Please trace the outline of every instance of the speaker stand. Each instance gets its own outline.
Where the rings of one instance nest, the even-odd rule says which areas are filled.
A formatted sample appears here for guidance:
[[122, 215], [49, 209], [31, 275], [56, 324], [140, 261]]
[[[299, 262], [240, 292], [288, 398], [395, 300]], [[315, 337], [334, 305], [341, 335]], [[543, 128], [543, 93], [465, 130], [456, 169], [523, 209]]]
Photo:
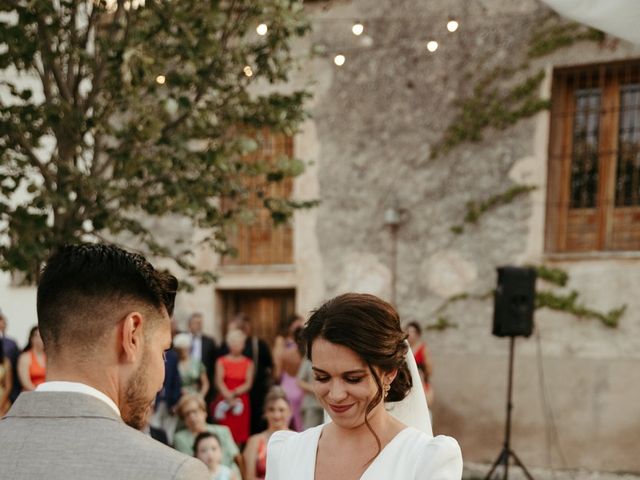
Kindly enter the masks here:
[[512, 458], [517, 466], [521, 468], [525, 475], [530, 480], [534, 480], [532, 476], [511, 447], [510, 441], [511, 429], [511, 415], [513, 407], [512, 400], [513, 370], [515, 343], [515, 336], [510, 336], [510, 353], [509, 362], [508, 387], [506, 413], [506, 418], [505, 437], [502, 449], [484, 480], [490, 480], [492, 475], [499, 465], [503, 465], [504, 471], [503, 480], [507, 480], [508, 476], [510, 459]]

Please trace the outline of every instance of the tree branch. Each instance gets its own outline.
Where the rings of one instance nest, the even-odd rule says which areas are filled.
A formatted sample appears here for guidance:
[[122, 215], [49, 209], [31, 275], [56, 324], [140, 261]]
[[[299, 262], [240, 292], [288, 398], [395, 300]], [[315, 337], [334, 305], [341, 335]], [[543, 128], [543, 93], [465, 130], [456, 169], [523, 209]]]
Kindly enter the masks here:
[[43, 87], [43, 91], [47, 105], [51, 105], [52, 97], [51, 85], [51, 81], [49, 77], [46, 72], [38, 66], [34, 60], [31, 64], [36, 71], [41, 81], [42, 87]]
[[37, 21], [39, 37], [42, 55], [43, 65], [46, 73], [47, 68], [52, 73], [56, 83], [56, 85], [63, 99], [70, 103], [72, 102], [72, 96], [64, 79], [58, 64], [56, 63], [54, 54], [50, 47], [51, 45], [51, 40], [48, 34], [46, 26], [41, 17], [37, 17]]
[[[98, 43], [96, 40], [95, 56], [95, 62], [94, 75], [92, 81], [92, 89], [84, 103], [82, 111], [85, 113], [94, 106], [96, 99], [101, 89], [105, 71], [106, 65], [108, 61], [108, 52], [105, 53], [98, 50]], [[118, 0], [118, 7], [108, 28], [108, 36], [114, 37], [119, 22], [125, 11], [124, 6], [124, 0]], [[129, 20], [127, 24], [122, 41], [121, 48], [126, 47], [129, 37]], [[97, 15], [94, 21], [97, 25], [99, 17]], [[87, 34], [87, 42], [90, 31], [88, 29]], [[97, 38], [98, 33], [95, 34]]]
[[53, 191], [53, 179], [51, 173], [47, 169], [46, 165], [40, 161], [33, 151], [30, 145], [29, 146], [23, 137], [14, 133], [10, 133], [9, 136], [14, 143], [17, 144], [28, 159], [30, 164], [34, 167], [38, 169], [42, 176], [47, 190], [51, 192]]
[[[71, 7], [71, 13], [69, 23], [67, 30], [69, 31], [69, 39], [68, 41], [71, 47], [67, 53], [67, 82], [66, 80], [67, 87], [72, 94], [74, 105], [77, 100], [76, 91], [75, 93], [74, 85], [76, 81], [76, 77], [74, 75], [74, 60], [76, 49], [78, 46], [78, 38], [76, 28], [77, 1], [74, 1]], [[82, 56], [79, 54], [78, 65]], [[78, 78], [80, 73], [78, 70]]]
[[[94, 5], [93, 5], [90, 12], [85, 33], [80, 43], [81, 47], [86, 54], [88, 54], [89, 46], [89, 41], [91, 37], [91, 32], [94, 31], [96, 25], [100, 17], [98, 14], [98, 8]], [[81, 55], [78, 62], [78, 68], [73, 91], [74, 97], [77, 99], [79, 95], [79, 87], [83, 78], [82, 73], [84, 66], [84, 56]], [[82, 110], [85, 114], [92, 105], [93, 101], [92, 101], [90, 106], [88, 101], [82, 106]], [[97, 58], [97, 52], [94, 40], [94, 58]], [[98, 70], [102, 70], [100, 67]]]

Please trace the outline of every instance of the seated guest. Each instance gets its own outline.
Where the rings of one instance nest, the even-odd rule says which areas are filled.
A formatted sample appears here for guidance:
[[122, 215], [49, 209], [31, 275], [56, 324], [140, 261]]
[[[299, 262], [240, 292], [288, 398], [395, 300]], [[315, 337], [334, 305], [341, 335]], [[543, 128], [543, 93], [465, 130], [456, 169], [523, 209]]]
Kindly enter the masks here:
[[0, 422], [0, 464], [12, 479], [104, 480], [109, 479], [163, 480], [207, 480], [208, 472], [202, 463], [157, 442], [140, 432], [156, 394], [162, 387], [164, 373], [163, 354], [171, 345], [170, 321], [177, 285], [175, 277], [158, 271], [141, 256], [104, 243], [59, 247], [42, 272], [37, 293], [38, 322], [47, 355], [47, 381], [39, 385], [34, 392], [22, 392], [6, 416]]
[[209, 432], [201, 432], [196, 438], [194, 445], [194, 456], [203, 462], [209, 469], [211, 480], [238, 480], [238, 475], [227, 466], [221, 464], [222, 456], [222, 449], [219, 438], [214, 434]]
[[268, 427], [266, 431], [250, 436], [243, 454], [245, 462], [246, 473], [245, 480], [264, 480], [266, 473], [266, 459], [267, 445], [272, 434], [277, 431], [284, 430], [288, 430], [292, 415], [292, 411], [285, 392], [281, 387], [275, 386], [269, 391], [265, 399], [265, 408], [264, 415], [267, 421]]
[[23, 391], [32, 391], [39, 385], [45, 381], [46, 369], [46, 356], [42, 339], [40, 335], [39, 328], [36, 326], [31, 329], [27, 345], [18, 360], [18, 372], [19, 378]]
[[206, 369], [201, 360], [190, 355], [191, 341], [191, 336], [186, 333], [178, 333], [173, 340], [173, 347], [178, 356], [178, 369], [180, 376], [182, 386], [181, 391], [182, 395], [193, 393], [200, 394], [204, 399], [209, 389], [209, 382]]
[[190, 455], [194, 454], [193, 448], [196, 436], [200, 433], [205, 432], [210, 432], [216, 434], [220, 442], [222, 449], [222, 464], [232, 468], [237, 473], [242, 472], [243, 464], [239, 449], [233, 440], [230, 430], [227, 426], [208, 424], [206, 421], [206, 408], [203, 398], [196, 394], [187, 394], [181, 398], [176, 407], [176, 411], [186, 428], [177, 432], [174, 436], [174, 448], [183, 453]]

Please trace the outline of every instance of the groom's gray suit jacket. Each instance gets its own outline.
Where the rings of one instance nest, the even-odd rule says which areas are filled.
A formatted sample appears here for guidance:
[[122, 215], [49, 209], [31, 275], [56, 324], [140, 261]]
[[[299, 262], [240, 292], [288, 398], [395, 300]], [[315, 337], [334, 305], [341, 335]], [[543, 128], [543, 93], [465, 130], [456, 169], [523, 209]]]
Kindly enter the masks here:
[[204, 480], [208, 478], [207, 468], [199, 460], [183, 455], [125, 424], [117, 414], [104, 402], [91, 396], [80, 393], [40, 392], [27, 392], [21, 394], [6, 416], [0, 422], [0, 480], [34, 480], [38, 479], [59, 480], [115, 480], [119, 479], [144, 480]]

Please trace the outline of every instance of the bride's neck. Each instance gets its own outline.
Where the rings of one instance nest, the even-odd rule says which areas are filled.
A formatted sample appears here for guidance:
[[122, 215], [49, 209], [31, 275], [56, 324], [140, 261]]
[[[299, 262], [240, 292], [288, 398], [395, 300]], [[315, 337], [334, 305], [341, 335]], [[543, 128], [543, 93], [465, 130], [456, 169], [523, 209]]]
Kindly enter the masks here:
[[[368, 417], [368, 423], [370, 428], [380, 437], [387, 437], [386, 432], [390, 430], [394, 429], [395, 423], [398, 423], [383, 407]], [[341, 427], [335, 423], [334, 425], [336, 429], [335, 432], [338, 437], [342, 437], [352, 439], [371, 436], [371, 430], [368, 428], [366, 422], [356, 427], [350, 428]]]

